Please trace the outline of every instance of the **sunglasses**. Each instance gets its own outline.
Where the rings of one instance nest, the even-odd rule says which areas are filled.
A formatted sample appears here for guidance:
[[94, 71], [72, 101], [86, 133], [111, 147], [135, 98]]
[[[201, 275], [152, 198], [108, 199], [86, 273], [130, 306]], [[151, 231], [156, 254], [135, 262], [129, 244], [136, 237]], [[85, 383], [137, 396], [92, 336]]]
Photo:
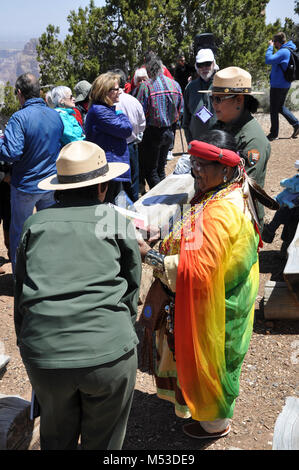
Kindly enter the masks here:
[[222, 101], [234, 98], [237, 96], [235, 95], [231, 95], [222, 97], [218, 96], [214, 96], [216, 95], [210, 97], [212, 104], [215, 102], [216, 104], [220, 104]]
[[109, 92], [112, 91], [119, 91], [119, 88], [110, 88]]
[[212, 64], [212, 62], [211, 61], [207, 61], [207, 62], [198, 63], [196, 64], [198, 68], [206, 67], [210, 67]]

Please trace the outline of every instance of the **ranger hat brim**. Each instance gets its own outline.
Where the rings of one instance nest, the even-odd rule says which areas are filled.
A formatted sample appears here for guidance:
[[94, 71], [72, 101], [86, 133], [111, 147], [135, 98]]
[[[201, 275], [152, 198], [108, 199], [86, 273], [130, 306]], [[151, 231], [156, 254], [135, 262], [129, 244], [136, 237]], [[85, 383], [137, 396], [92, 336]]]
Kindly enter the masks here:
[[123, 174], [129, 169], [129, 164], [119, 162], [107, 163], [106, 156], [104, 150], [94, 143], [85, 141], [76, 141], [70, 143], [63, 147], [56, 162], [57, 173], [41, 181], [38, 185], [39, 188], [45, 190], [64, 190], [89, 186], [111, 180]]
[[233, 66], [220, 70], [215, 73], [213, 80], [212, 88], [208, 90], [200, 90], [199, 93], [227, 94], [256, 95], [265, 93], [261, 92], [252, 90], [252, 79], [250, 73], [238, 67]]

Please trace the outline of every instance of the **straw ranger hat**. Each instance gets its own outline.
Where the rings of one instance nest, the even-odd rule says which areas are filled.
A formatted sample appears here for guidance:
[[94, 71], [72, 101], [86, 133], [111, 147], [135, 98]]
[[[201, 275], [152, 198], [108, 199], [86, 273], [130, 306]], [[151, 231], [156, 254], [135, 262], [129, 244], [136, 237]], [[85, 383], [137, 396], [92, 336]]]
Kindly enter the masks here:
[[202, 90], [198, 92], [202, 93], [225, 94], [238, 94], [247, 95], [258, 94], [262, 94], [264, 92], [252, 91], [251, 87], [252, 85], [252, 81], [251, 74], [243, 69], [238, 67], [232, 66], [221, 70], [215, 73], [213, 80], [212, 89], [208, 90]]
[[70, 143], [63, 147], [59, 154], [56, 164], [57, 174], [49, 177], [41, 181], [38, 185], [39, 188], [45, 190], [64, 190], [89, 186], [108, 181], [117, 177], [126, 172], [129, 168], [129, 164], [115, 162], [107, 163], [106, 156], [104, 150], [94, 143], [86, 141], [76, 141]]

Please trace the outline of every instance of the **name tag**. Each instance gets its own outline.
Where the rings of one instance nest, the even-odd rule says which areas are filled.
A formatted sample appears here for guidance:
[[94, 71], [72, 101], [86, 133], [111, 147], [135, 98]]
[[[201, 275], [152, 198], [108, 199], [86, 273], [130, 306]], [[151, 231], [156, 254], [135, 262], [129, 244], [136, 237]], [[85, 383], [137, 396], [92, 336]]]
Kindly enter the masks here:
[[202, 106], [198, 112], [197, 111], [196, 115], [203, 123], [205, 123], [214, 115], [204, 106]]

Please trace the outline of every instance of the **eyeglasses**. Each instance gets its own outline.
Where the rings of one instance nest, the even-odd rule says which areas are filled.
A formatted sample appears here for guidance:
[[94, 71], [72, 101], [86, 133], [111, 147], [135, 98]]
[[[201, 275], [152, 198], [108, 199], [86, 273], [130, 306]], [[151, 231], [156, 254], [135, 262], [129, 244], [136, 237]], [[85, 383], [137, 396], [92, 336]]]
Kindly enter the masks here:
[[204, 162], [204, 163], [200, 161], [196, 158], [192, 158], [191, 156], [190, 160], [191, 166], [197, 170], [199, 171], [199, 170], [209, 166], [215, 165], [218, 162]]
[[70, 99], [70, 100], [74, 99], [73, 95], [71, 93], [70, 97], [65, 97], [65, 99]]
[[211, 61], [207, 61], [207, 62], [198, 63], [196, 64], [198, 68], [206, 67], [210, 67], [212, 64], [212, 62]]
[[237, 96], [235, 95], [230, 95], [222, 97], [218, 96], [214, 96], [216, 95], [210, 97], [212, 104], [215, 102], [216, 104], [220, 104], [222, 101], [234, 98]]
[[119, 88], [110, 88], [109, 92], [112, 91], [119, 91]]

